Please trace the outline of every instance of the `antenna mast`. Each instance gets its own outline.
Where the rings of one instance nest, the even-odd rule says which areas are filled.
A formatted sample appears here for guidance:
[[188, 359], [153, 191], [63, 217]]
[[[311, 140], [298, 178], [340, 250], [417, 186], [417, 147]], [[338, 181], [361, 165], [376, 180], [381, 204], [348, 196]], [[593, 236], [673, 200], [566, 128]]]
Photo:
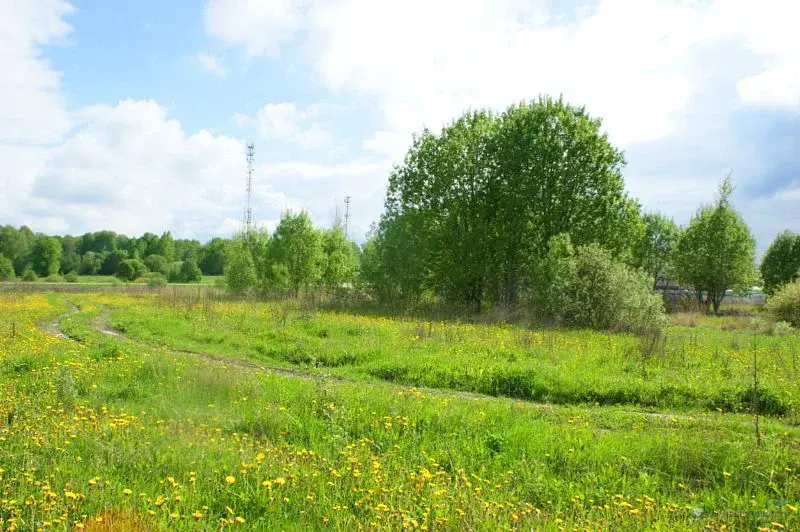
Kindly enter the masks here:
[[344, 230], [345, 238], [348, 238], [349, 234], [350, 216], [350, 208], [349, 210], [351, 200], [351, 196], [346, 196], [344, 200], [345, 205], [344, 224]]
[[245, 231], [249, 234], [252, 228], [252, 185], [253, 171], [254, 149], [254, 145], [251, 141], [247, 146], [247, 167], [246, 190], [246, 202], [244, 214], [244, 219]]

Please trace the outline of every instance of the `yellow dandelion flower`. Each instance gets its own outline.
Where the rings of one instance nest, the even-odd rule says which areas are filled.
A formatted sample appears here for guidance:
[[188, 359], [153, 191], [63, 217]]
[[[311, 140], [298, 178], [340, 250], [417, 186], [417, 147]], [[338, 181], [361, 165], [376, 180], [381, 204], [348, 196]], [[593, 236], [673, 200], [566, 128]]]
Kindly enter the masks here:
[[122, 493], [127, 496], [132, 495], [132, 493], [133, 493], [131, 489], [125, 488], [127, 489], [123, 489]]
[[235, 479], [234, 477], [229, 475], [230, 476], [226, 476], [225, 481], [228, 485], [230, 485], [234, 484], [236, 480]]

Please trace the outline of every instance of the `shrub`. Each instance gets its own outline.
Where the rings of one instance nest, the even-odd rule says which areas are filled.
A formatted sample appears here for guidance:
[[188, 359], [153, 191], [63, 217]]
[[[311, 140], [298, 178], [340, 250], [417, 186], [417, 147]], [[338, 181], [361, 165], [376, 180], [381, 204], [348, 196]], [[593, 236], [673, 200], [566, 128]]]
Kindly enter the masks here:
[[129, 281], [134, 281], [146, 273], [147, 273], [147, 267], [139, 259], [126, 259], [120, 263], [117, 269], [116, 275], [121, 279]]
[[70, 283], [74, 283], [78, 282], [79, 278], [78, 274], [74, 271], [71, 271], [65, 275], [64, 278], [65, 281]]
[[38, 277], [34, 271], [30, 269], [26, 269], [23, 274], [22, 277], [23, 281], [28, 282], [32, 282], [36, 281]]
[[567, 235], [559, 235], [550, 241], [548, 254], [539, 269], [537, 299], [539, 311], [549, 319], [575, 325], [603, 329], [626, 330], [642, 333], [661, 329], [665, 323], [663, 301], [661, 296], [652, 292], [652, 281], [646, 274], [630, 268], [612, 257], [608, 251], [595, 244], [584, 246], [573, 251]]
[[772, 319], [777, 322], [781, 321], [790, 323], [794, 328], [800, 328], [800, 281], [795, 281], [782, 287], [782, 288], [767, 300], [766, 309]]
[[52, 283], [59, 283], [64, 281], [63, 277], [57, 274], [53, 274], [48, 276], [44, 279], [45, 282]]
[[157, 275], [159, 276], [154, 276], [149, 278], [148, 283], [148, 288], [160, 288], [166, 286], [167, 282], [166, 278], [162, 275]]
[[7, 281], [15, 279], [15, 272], [12, 261], [4, 256], [0, 254], [0, 281]]

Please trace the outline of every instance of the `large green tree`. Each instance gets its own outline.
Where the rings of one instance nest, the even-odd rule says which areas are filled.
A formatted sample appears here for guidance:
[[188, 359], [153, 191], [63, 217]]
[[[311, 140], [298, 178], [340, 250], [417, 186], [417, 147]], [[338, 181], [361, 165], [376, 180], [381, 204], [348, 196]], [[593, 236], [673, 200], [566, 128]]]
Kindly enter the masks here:
[[793, 281], [800, 277], [800, 234], [796, 234], [790, 231], [784, 231], [778, 235], [769, 247], [762, 260], [760, 269], [764, 283], [764, 291], [770, 295], [776, 292], [780, 287]]
[[667, 279], [669, 274], [671, 260], [676, 250], [681, 231], [675, 222], [659, 213], [648, 213], [641, 216], [644, 227], [643, 234], [634, 247], [633, 252], [633, 265], [641, 269], [653, 279], [654, 288]]
[[755, 278], [755, 241], [747, 225], [731, 204], [730, 197], [734, 189], [729, 175], [720, 183], [717, 200], [712, 204], [701, 207], [684, 231], [678, 243], [674, 262], [676, 276], [680, 282], [691, 286], [695, 291], [700, 302], [705, 295], [705, 306], [711, 305], [715, 314], [719, 312], [720, 305], [729, 289], [745, 289], [750, 287]]
[[269, 254], [273, 261], [274, 267], [283, 269], [292, 295], [297, 296], [301, 288], [307, 288], [318, 281], [321, 274], [322, 254], [320, 233], [314, 228], [309, 216], [306, 212], [294, 213], [287, 211], [283, 215], [272, 237], [269, 247]]
[[[404, 161], [390, 175], [385, 210], [366, 262], [378, 257], [379, 267], [367, 266], [375, 280], [380, 278], [383, 292], [419, 294], [427, 289], [446, 300], [460, 302], [475, 312], [481, 309], [487, 296], [495, 303], [515, 305], [519, 294], [533, 287], [536, 265], [547, 253], [547, 244], [551, 237], [565, 232], [576, 245], [598, 242], [616, 256], [626, 256], [642, 231], [638, 205], [626, 195], [621, 174], [624, 158], [602, 133], [600, 121], [561, 100], [544, 98], [511, 107], [499, 117], [484, 111], [469, 111], [437, 134], [426, 131], [416, 138]], [[386, 286], [385, 280], [394, 279], [395, 287]]]
[[626, 194], [621, 172], [625, 162], [622, 152], [612, 145], [603, 131], [601, 120], [589, 115], [584, 108], [567, 104], [561, 99], [541, 98], [535, 102], [522, 103], [511, 107], [503, 114], [494, 143], [497, 191], [492, 205], [493, 233], [498, 236], [491, 243], [496, 259], [493, 269], [497, 272], [500, 285], [493, 288], [494, 297], [508, 304], [514, 304], [520, 291], [520, 283], [534, 284], [535, 266], [547, 253], [550, 238], [563, 233], [568, 234], [573, 245], [600, 244], [615, 256], [626, 256], [642, 232], [638, 204]]

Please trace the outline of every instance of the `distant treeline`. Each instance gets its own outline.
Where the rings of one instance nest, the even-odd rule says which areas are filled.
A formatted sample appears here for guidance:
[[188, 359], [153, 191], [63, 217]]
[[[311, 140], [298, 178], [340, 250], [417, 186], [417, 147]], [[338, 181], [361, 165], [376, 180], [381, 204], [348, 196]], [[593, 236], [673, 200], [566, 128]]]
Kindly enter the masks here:
[[[13, 269], [13, 274], [23, 278], [32, 276], [45, 277], [59, 274], [96, 275], [116, 275], [128, 279], [147, 272], [157, 273], [175, 280], [197, 280], [197, 275], [223, 275], [226, 239], [214, 238], [204, 245], [199, 240], [174, 239], [169, 231], [159, 235], [146, 233], [138, 237], [131, 237], [106, 230], [87, 233], [80, 236], [52, 236], [34, 232], [26, 226], [18, 228], [7, 225], [0, 228], [0, 260], [7, 259]], [[181, 271], [192, 274], [190, 279], [181, 279]], [[131, 274], [131, 266], [135, 273]]]

